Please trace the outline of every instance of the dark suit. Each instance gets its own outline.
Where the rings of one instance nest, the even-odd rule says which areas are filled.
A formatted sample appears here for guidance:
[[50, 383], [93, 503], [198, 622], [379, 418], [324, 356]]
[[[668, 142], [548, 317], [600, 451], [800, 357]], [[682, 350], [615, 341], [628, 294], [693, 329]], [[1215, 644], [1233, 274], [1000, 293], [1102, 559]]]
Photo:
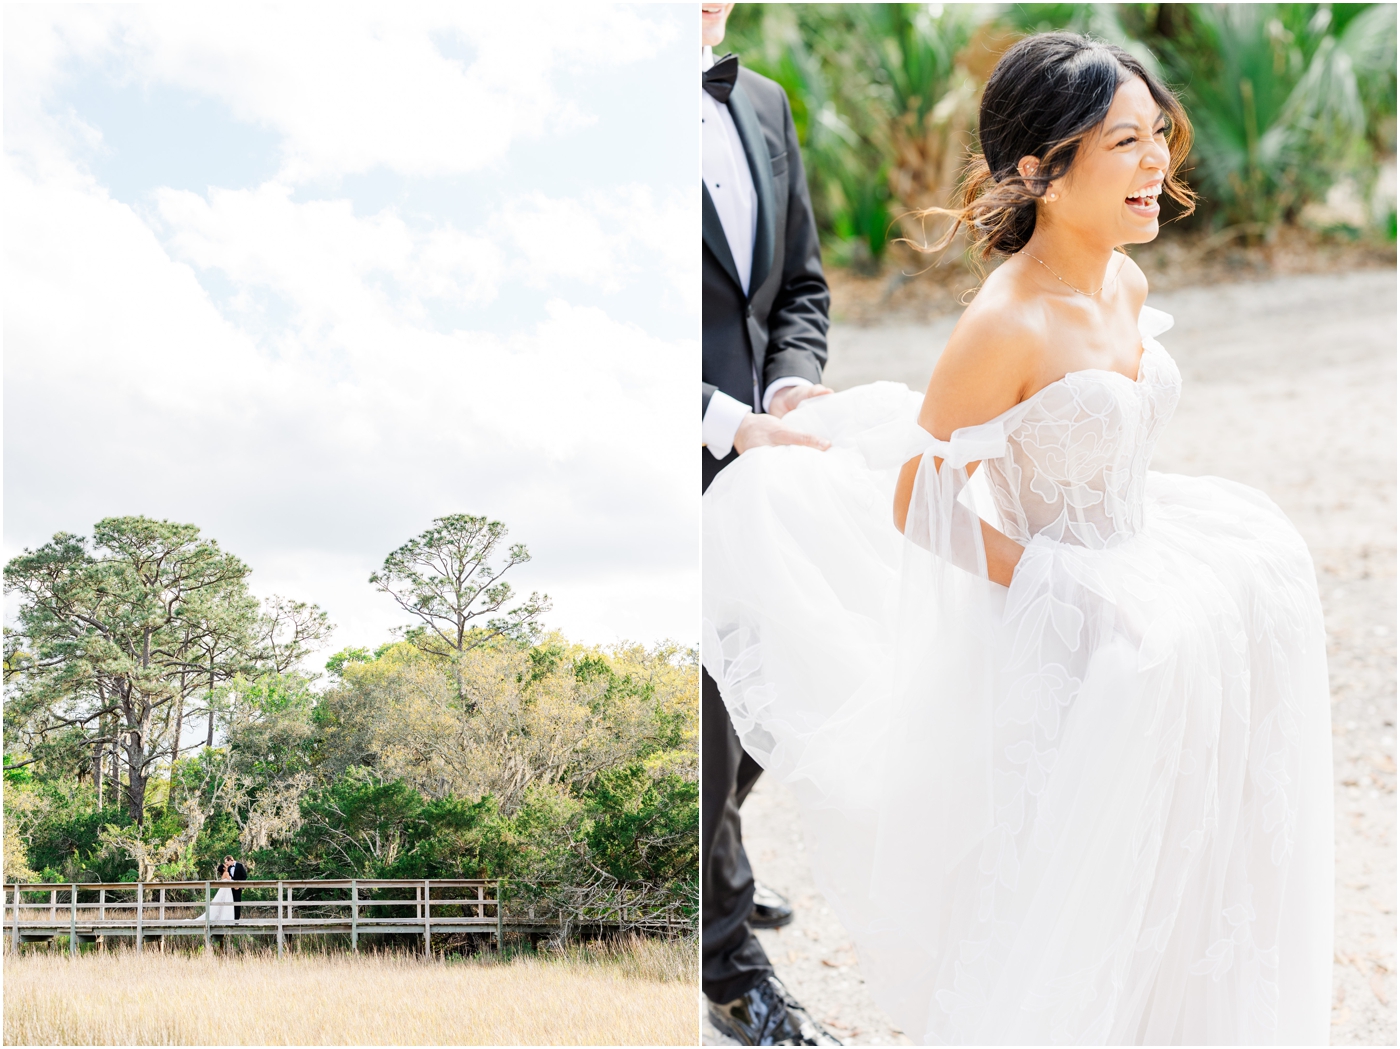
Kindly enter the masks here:
[[[754, 408], [754, 376], [756, 370], [760, 395], [773, 380], [793, 375], [819, 383], [825, 359], [830, 295], [820, 265], [819, 244], [788, 99], [778, 84], [742, 68], [727, 104], [743, 144], [757, 197], [757, 217], [749, 295], [745, 295], [720, 219], [709, 193], [702, 183], [703, 301], [702, 417], [717, 389]], [[762, 771], [741, 748], [714, 681], [702, 670], [702, 986], [710, 1000], [721, 1003], [734, 1000], [761, 983], [773, 970], [747, 922], [752, 907], [753, 877], [742, 845], [739, 806]], [[733, 451], [721, 461], [702, 448], [702, 491], [738, 455]]]
[[[827, 357], [826, 337], [829, 321], [829, 293], [821, 268], [819, 243], [788, 100], [781, 86], [742, 67], [728, 105], [743, 144], [759, 202], [749, 294], [745, 296], [718, 214], [706, 188], [702, 185], [702, 318], [702, 417], [716, 388], [753, 408], [753, 374], [756, 366], [760, 393], [775, 379], [793, 375], [818, 383]], [[721, 461], [702, 448], [702, 488], [707, 488], [719, 470], [737, 457], [735, 451]]]
[[[247, 880], [247, 869], [240, 861], [235, 861], [230, 872], [231, 877], [235, 882]], [[241, 902], [243, 889], [234, 887], [231, 892], [235, 904]], [[234, 905], [234, 922], [241, 919], [241, 906]]]

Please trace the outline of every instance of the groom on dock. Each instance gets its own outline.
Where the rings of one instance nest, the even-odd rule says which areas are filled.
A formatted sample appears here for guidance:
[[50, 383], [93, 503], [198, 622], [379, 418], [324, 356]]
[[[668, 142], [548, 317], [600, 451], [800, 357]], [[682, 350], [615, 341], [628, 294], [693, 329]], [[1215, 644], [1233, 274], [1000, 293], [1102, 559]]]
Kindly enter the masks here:
[[[237, 860], [230, 855], [225, 855], [224, 862], [232, 880], [239, 882], [247, 880], [247, 869], [241, 860]], [[242, 899], [242, 888], [233, 888], [231, 892], [235, 904], [234, 911], [234, 922], [240, 920], [242, 907], [238, 905]]]
[[[797, 444], [825, 448], [825, 442], [784, 426], [781, 418], [807, 398], [832, 392], [819, 383], [827, 354], [829, 293], [821, 268], [818, 240], [789, 103], [780, 85], [743, 68], [732, 54], [715, 61], [712, 48], [723, 40], [731, 4], [702, 4], [702, 220], [703, 242], [702, 491], [743, 452], [760, 445]], [[752, 927], [776, 927], [792, 919], [785, 899], [756, 887], [742, 841], [739, 808], [762, 770], [742, 749], [714, 681], [702, 668], [702, 980], [713, 1024], [744, 1045], [816, 1044], [803, 1029], [800, 1007], [778, 982]]]

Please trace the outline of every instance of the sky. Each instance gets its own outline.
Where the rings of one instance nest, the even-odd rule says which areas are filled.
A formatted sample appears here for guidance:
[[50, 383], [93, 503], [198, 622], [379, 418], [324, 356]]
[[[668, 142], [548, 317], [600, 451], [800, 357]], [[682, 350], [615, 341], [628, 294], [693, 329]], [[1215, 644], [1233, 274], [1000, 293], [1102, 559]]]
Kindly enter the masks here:
[[6, 6], [4, 13], [4, 558], [64, 531], [87, 536], [102, 517], [136, 514], [194, 524], [250, 565], [253, 592], [320, 603], [338, 627], [327, 650], [382, 643], [406, 617], [367, 580], [388, 553], [449, 512], [500, 519], [534, 559], [506, 577], [553, 600], [545, 625], [586, 643], [698, 641], [698, 474], [692, 381], [699, 369], [698, 100], [694, 79], [699, 24], [691, 5], [238, 5]]

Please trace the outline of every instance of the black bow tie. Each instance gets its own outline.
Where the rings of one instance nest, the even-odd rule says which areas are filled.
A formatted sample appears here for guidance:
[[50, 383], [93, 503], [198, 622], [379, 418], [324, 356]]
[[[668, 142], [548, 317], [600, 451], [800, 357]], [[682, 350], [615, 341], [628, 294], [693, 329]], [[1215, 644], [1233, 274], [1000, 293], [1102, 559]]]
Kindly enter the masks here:
[[711, 68], [703, 72], [702, 81], [704, 89], [721, 104], [726, 104], [737, 80], [739, 61], [736, 55], [729, 53], [714, 63]]

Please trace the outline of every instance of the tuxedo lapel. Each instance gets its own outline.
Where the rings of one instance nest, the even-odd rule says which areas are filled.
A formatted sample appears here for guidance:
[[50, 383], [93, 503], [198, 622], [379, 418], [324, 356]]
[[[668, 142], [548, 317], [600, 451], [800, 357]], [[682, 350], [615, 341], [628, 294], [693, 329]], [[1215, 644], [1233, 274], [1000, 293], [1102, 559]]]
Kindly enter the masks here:
[[762, 128], [751, 101], [741, 84], [736, 84], [729, 97], [728, 105], [740, 138], [743, 144], [757, 197], [757, 211], [754, 250], [749, 288], [750, 297], [757, 292], [767, 277], [773, 263], [775, 238], [775, 193], [771, 160]]
[[704, 242], [739, 289], [743, 289], [735, 261], [716, 208], [707, 187], [702, 180], [702, 234]]

